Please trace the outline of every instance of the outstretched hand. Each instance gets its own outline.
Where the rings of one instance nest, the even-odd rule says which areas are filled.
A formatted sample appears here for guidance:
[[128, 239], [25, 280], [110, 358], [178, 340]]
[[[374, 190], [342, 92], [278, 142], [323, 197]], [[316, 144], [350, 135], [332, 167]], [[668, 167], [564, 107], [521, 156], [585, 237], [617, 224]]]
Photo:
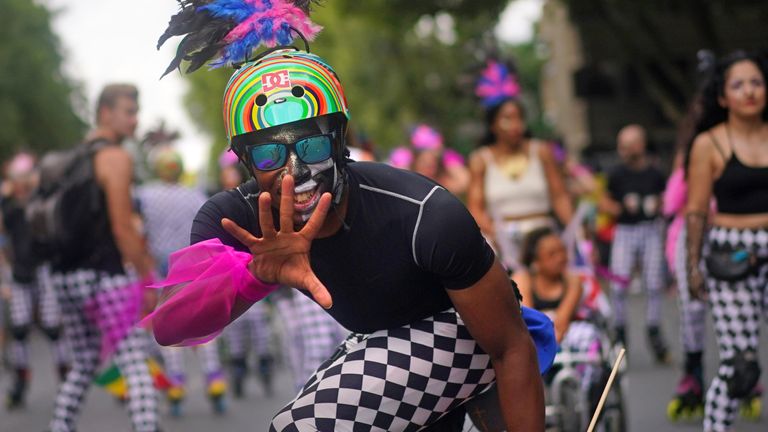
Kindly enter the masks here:
[[331, 201], [331, 194], [326, 192], [321, 197], [315, 210], [305, 225], [297, 232], [294, 228], [294, 181], [292, 176], [288, 175], [282, 179], [279, 216], [280, 220], [280, 231], [275, 230], [271, 207], [271, 195], [267, 192], [261, 192], [258, 201], [258, 214], [262, 237], [258, 238], [229, 219], [225, 218], [221, 221], [223, 228], [249, 249], [253, 257], [248, 266], [251, 273], [260, 280], [267, 283], [276, 283], [309, 291], [316, 302], [327, 309], [333, 305], [330, 294], [311, 269], [309, 255], [312, 240], [317, 236], [324, 223]]

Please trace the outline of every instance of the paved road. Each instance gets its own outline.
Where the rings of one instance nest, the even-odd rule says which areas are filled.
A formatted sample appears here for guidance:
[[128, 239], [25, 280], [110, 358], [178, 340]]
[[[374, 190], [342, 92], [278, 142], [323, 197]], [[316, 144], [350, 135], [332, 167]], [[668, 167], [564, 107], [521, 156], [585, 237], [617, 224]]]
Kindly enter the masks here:
[[[629, 336], [630, 349], [629, 354], [630, 369], [627, 377], [630, 432], [655, 431], [689, 432], [701, 430], [700, 422], [677, 424], [672, 424], [666, 419], [665, 408], [679, 378], [678, 365], [681, 356], [677, 351], [673, 352], [674, 362], [671, 366], [655, 366], [646, 349], [643, 321], [644, 304], [641, 297], [633, 296], [630, 300], [631, 325]], [[223, 416], [214, 416], [203, 391], [202, 382], [198, 374], [193, 375], [186, 404], [186, 415], [180, 420], [168, 418], [166, 405], [162, 408], [164, 415], [163, 425], [166, 432], [182, 432], [265, 431], [271, 415], [291, 397], [290, 380], [284, 371], [277, 375], [276, 394], [271, 398], [264, 397], [255, 379], [249, 382], [247, 399], [229, 401], [229, 412]], [[44, 342], [37, 333], [32, 348], [35, 369], [26, 410], [9, 412], [0, 411], [0, 432], [43, 431], [49, 419], [56, 382], [49, 364], [50, 355]], [[127, 413], [101, 389], [95, 388], [90, 392], [80, 423], [80, 432], [129, 432]], [[671, 298], [666, 302], [664, 328], [670, 340], [677, 347], [677, 329], [676, 306]], [[737, 431], [752, 432], [768, 430], [768, 422], [764, 419], [757, 423], [738, 422]], [[707, 344], [709, 350], [706, 356], [707, 376], [712, 376], [716, 360], [711, 332]], [[4, 390], [8, 384], [8, 373], [0, 375], [0, 385]], [[761, 356], [763, 365], [768, 365], [768, 349], [764, 348]], [[768, 339], [764, 334], [762, 339], [763, 347], [768, 347]], [[196, 371], [196, 362], [190, 357], [188, 363]], [[768, 408], [768, 397], [764, 397], [764, 405]]]

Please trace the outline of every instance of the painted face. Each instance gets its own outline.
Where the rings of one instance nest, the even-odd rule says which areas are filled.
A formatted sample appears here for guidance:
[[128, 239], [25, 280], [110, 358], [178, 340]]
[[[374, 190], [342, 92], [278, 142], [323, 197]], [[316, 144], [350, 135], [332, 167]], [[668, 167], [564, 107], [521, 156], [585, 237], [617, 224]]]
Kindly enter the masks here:
[[342, 191], [343, 177], [335, 161], [334, 149], [340, 148], [339, 143], [343, 129], [326, 118], [316, 118], [266, 130], [234, 137], [233, 144], [245, 152], [251, 165], [250, 169], [261, 190], [271, 193], [273, 207], [279, 210], [282, 181], [287, 174], [294, 177], [294, 224], [299, 227], [305, 224], [316, 208], [323, 193], [328, 192], [339, 198]]
[[744, 60], [733, 64], [727, 71], [725, 83], [723, 91], [724, 95], [720, 99], [720, 104], [724, 107], [733, 112], [746, 116], [760, 115], [766, 107], [766, 93], [765, 78], [756, 64], [749, 60]]

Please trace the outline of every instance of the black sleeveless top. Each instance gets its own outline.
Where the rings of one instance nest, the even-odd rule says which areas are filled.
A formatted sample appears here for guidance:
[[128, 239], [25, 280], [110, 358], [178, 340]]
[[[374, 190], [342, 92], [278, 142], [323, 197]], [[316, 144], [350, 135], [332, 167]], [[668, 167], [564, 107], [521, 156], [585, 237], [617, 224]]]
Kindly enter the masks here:
[[90, 187], [93, 191], [93, 197], [96, 201], [95, 206], [98, 210], [88, 216], [88, 234], [84, 236], [78, 246], [57, 257], [51, 264], [52, 270], [58, 273], [65, 273], [83, 269], [105, 272], [112, 275], [125, 273], [121, 255], [112, 232], [110, 219], [107, 206], [106, 195], [94, 178]]
[[[727, 161], [721, 176], [714, 182], [713, 193], [717, 201], [718, 212], [726, 214], [749, 214], [768, 213], [768, 166], [762, 167], [751, 167], [744, 164], [740, 161], [733, 148], [731, 148], [731, 156]], [[724, 155], [722, 148], [710, 132], [710, 137], [718, 150]]]
[[[533, 303], [533, 308], [540, 311], [545, 311], [556, 310], [559, 306], [563, 299], [565, 295], [565, 287], [557, 298], [549, 300], [540, 298], [536, 293], [535, 275], [531, 274], [531, 292]], [[565, 286], [565, 282], [563, 279], [563, 283]]]

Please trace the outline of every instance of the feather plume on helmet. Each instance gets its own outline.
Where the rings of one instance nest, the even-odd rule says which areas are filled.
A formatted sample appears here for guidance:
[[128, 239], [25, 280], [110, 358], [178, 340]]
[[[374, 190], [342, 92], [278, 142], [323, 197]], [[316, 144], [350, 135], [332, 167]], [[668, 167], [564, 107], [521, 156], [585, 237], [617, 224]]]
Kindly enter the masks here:
[[158, 40], [158, 49], [170, 38], [176, 36], [184, 36], [179, 45], [175, 56], [162, 76], [180, 68], [182, 61], [189, 61], [186, 73], [191, 73], [210, 61], [210, 66], [214, 68], [247, 61], [255, 49], [260, 46], [272, 47], [291, 44], [297, 31], [308, 40], [313, 40], [322, 28], [309, 19], [310, 9], [313, 3], [319, 4], [321, 0], [178, 0], [181, 10], [169, 20], [168, 27]]

